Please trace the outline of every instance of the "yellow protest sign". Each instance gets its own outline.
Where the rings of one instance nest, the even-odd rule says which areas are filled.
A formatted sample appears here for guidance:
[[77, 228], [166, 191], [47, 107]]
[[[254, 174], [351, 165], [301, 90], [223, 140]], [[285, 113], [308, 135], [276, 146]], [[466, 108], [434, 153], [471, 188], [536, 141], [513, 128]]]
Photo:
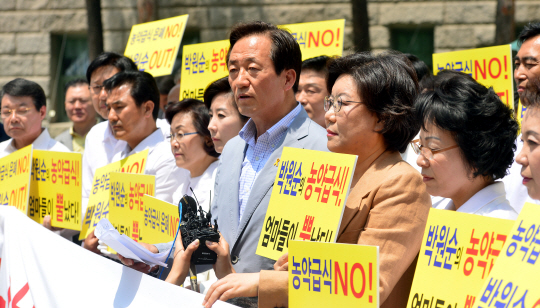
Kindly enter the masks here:
[[0, 204], [14, 206], [26, 215], [28, 212], [29, 188], [32, 164], [32, 145], [30, 145], [0, 159]]
[[483, 285], [477, 293], [475, 303], [469, 307], [480, 307], [484, 308], [493, 307], [520, 307], [535, 308], [540, 307], [540, 288], [538, 288], [538, 278], [540, 274], [540, 266], [535, 266], [540, 252], [540, 207], [536, 204], [526, 203], [520, 213], [513, 225], [507, 239], [495, 264], [489, 275], [484, 281]]
[[289, 307], [379, 307], [379, 252], [377, 246], [295, 241], [290, 242], [288, 261], [289, 277], [288, 291], [289, 295]]
[[489, 47], [475, 49], [433, 54], [433, 71], [434, 75], [444, 69], [457, 71], [467, 73], [481, 84], [487, 87], [492, 87], [502, 100], [509, 108], [513, 109], [514, 101], [512, 60], [511, 45], [503, 45], [499, 46]]
[[419, 255], [414, 278], [407, 305], [409, 307], [471, 307], [476, 295], [501, 252], [514, 221], [487, 217], [431, 208], [429, 214]]
[[82, 230], [79, 237], [79, 240], [85, 239], [90, 232], [94, 230], [98, 222], [103, 218], [108, 218], [109, 210], [109, 200], [111, 187], [110, 184], [110, 172], [116, 172], [142, 174], [145, 172], [146, 163], [148, 154], [148, 150], [145, 150], [129, 156], [121, 160], [97, 169], [95, 172], [86, 212], [83, 218]]
[[163, 243], [173, 241], [179, 224], [179, 219], [178, 206], [147, 195], [142, 197], [145, 207], [144, 215], [140, 219], [143, 221], [142, 228], [144, 236], [143, 241], [150, 244]]
[[183, 48], [182, 73], [180, 95], [180, 99], [191, 98], [202, 100], [205, 88], [211, 83], [228, 75], [228, 70], [226, 60], [229, 47], [229, 40], [223, 40], [214, 42], [186, 45]]
[[278, 27], [289, 30], [295, 38], [299, 45], [302, 53], [302, 60], [304, 60], [322, 55], [333, 56], [341, 56], [343, 52], [344, 33], [345, 19], [340, 19], [334, 20], [302, 23], [281, 25]]
[[188, 14], [179, 16], [141, 24], [134, 25], [131, 30], [124, 54], [133, 60], [137, 65], [139, 70], [148, 72], [155, 77], [160, 76], [171, 75], [173, 68], [188, 19]]
[[354, 172], [357, 156], [351, 155], [285, 147], [280, 158], [273, 164], [278, 168], [267, 212], [264, 221], [256, 253], [262, 256], [276, 260], [287, 251], [289, 240], [302, 240], [324, 242], [335, 242], [350, 186], [350, 181]]
[[82, 153], [72, 153], [48, 151], [44, 150], [34, 150], [31, 178], [28, 216], [38, 223], [43, 224], [43, 218], [47, 215], [51, 215], [51, 226], [56, 227], [81, 231], [81, 209], [82, 187], [81, 183], [82, 169]]
[[145, 212], [145, 205], [143, 201], [144, 194], [155, 195], [155, 176], [150, 175], [110, 172], [110, 179], [109, 210], [108, 219], [120, 234], [124, 234], [136, 241], [146, 242], [143, 239], [143, 233], [141, 229], [142, 223], [142, 218]]

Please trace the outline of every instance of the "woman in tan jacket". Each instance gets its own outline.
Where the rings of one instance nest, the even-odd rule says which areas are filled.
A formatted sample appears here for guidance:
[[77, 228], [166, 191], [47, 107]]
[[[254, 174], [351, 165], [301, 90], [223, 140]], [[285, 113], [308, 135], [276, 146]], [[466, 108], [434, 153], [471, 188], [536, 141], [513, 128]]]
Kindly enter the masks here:
[[[333, 93], [325, 99], [326, 123], [329, 151], [357, 155], [358, 159], [340, 229], [337, 242], [379, 246], [380, 274], [380, 307], [405, 307], [412, 282], [416, 260], [419, 250], [431, 202], [421, 176], [416, 170], [401, 159], [399, 152], [404, 152], [408, 144], [419, 130], [420, 124], [415, 122], [412, 106], [418, 91], [418, 84], [414, 70], [404, 55], [392, 53], [374, 56], [368, 53], [359, 53], [336, 59], [329, 67], [328, 89]], [[259, 307], [280, 307], [288, 305], [288, 273], [284, 271], [263, 271], [253, 274], [231, 274], [212, 285], [203, 303], [208, 307], [218, 298], [223, 300], [239, 296], [259, 296]]]

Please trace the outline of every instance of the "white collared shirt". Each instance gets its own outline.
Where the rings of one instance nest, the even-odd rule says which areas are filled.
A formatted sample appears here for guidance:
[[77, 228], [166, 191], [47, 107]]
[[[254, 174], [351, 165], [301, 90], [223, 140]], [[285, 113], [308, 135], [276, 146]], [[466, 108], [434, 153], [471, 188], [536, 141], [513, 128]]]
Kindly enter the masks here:
[[161, 130], [157, 128], [154, 132], [142, 141], [132, 150], [126, 142], [124, 148], [116, 146], [115, 152], [111, 162], [114, 162], [123, 159], [130, 155], [149, 149], [146, 167], [145, 174], [155, 176], [155, 197], [161, 200], [171, 203], [173, 202], [173, 194], [180, 185], [186, 185], [189, 180], [189, 172], [185, 169], [177, 167], [176, 162], [171, 150], [170, 143], [165, 139]]
[[[32, 143], [33, 149], [42, 150], [46, 150], [62, 152], [71, 152], [66, 146], [55, 140], [51, 138], [47, 128], [45, 128], [38, 137]], [[1, 158], [10, 154], [18, 150], [13, 146], [13, 138], [0, 143], [0, 158]]]
[[[124, 149], [127, 144], [126, 142], [115, 138], [111, 129], [108, 121], [104, 121], [93, 126], [86, 136], [85, 149], [83, 156], [82, 194], [83, 202], [83, 208], [86, 208], [92, 185], [94, 174], [97, 169], [113, 162], [113, 155], [118, 152], [117, 147], [120, 149]], [[158, 119], [156, 124], [164, 137], [168, 136], [170, 133], [170, 126], [166, 121]]]
[[510, 204], [506, 198], [504, 183], [500, 181], [498, 181], [490, 185], [479, 191], [456, 210], [453, 201], [440, 204], [434, 208], [448, 210], [455, 210], [459, 212], [479, 215], [483, 216], [513, 220], [517, 218], [518, 214]]
[[173, 195], [173, 204], [178, 205], [179, 201], [184, 195], [193, 196], [192, 189], [199, 204], [205, 212], [208, 212], [210, 208], [210, 203], [213, 198], [213, 190], [215, 181], [215, 177], [217, 172], [217, 168], [219, 164], [219, 160], [217, 160], [210, 164], [208, 168], [204, 171], [202, 175], [194, 178], [189, 177], [187, 181], [179, 186]]

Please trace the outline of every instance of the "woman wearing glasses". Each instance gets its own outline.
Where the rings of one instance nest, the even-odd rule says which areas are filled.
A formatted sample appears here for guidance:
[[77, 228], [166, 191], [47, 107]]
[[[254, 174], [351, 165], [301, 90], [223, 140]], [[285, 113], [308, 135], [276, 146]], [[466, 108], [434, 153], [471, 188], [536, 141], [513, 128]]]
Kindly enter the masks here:
[[513, 160], [518, 124], [513, 118], [511, 110], [505, 106], [494, 91], [479, 84], [467, 74], [447, 71], [439, 74], [435, 79], [436, 88], [420, 95], [417, 99], [415, 106], [417, 120], [422, 124], [420, 139], [412, 142], [414, 150], [419, 154], [417, 163], [422, 169], [421, 173], [429, 194], [451, 199], [448, 203], [439, 204], [436, 208], [499, 218], [515, 219], [517, 214], [506, 199], [504, 184], [497, 180], [504, 177]]
[[215, 175], [218, 164], [219, 153], [216, 152], [208, 128], [210, 117], [207, 109], [203, 102], [193, 99], [184, 99], [184, 100], [174, 103], [168, 105], [165, 112], [165, 116], [171, 127], [171, 135], [169, 136], [171, 145], [171, 150], [176, 160], [176, 165], [181, 168], [187, 169], [190, 173], [190, 178], [185, 185], [181, 185], [173, 195], [173, 200], [176, 205], [184, 194], [192, 196], [192, 189], [195, 194], [195, 197], [205, 212], [209, 210]]
[[[380, 307], [406, 307], [415, 267], [415, 260], [420, 248], [424, 229], [431, 203], [419, 172], [402, 160], [399, 153], [404, 151], [420, 128], [413, 115], [413, 103], [418, 91], [415, 71], [403, 55], [397, 54], [372, 55], [368, 53], [360, 53], [337, 59], [330, 64], [327, 86], [332, 95], [326, 98], [324, 106], [329, 151], [357, 155], [357, 162], [337, 239], [338, 243], [358, 244], [379, 246], [380, 274]], [[259, 307], [287, 306], [287, 291], [288, 273], [284, 271], [261, 271], [256, 286], [248, 285], [254, 281], [242, 278], [242, 274], [230, 274], [211, 286], [205, 298], [207, 308], [219, 297], [219, 291], [213, 291], [220, 286], [237, 281], [243, 282], [236, 296], [242, 296], [242, 290], [258, 289]]]

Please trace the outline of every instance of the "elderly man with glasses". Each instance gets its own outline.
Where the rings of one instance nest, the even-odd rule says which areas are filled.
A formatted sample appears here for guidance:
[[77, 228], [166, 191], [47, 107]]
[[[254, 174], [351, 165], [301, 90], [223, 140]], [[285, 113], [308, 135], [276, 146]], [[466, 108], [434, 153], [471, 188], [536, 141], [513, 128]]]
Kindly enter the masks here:
[[46, 115], [46, 99], [44, 91], [37, 83], [21, 78], [17, 78], [4, 85], [0, 94], [1, 98], [1, 117], [6, 134], [12, 139], [0, 143], [0, 158], [8, 155], [33, 143], [34, 149], [69, 152], [68, 148], [51, 138], [47, 129], [42, 127], [42, 122]]

